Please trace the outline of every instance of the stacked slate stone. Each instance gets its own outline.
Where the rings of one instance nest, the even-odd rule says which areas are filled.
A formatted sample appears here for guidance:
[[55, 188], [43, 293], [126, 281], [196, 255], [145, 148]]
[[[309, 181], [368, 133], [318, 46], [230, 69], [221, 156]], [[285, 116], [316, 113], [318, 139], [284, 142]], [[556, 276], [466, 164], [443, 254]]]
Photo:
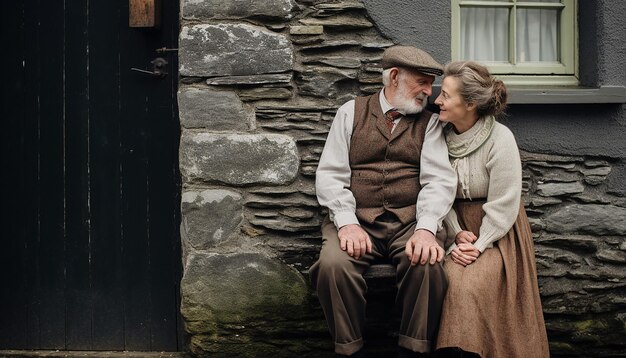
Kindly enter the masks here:
[[359, 95], [372, 93], [381, 87], [381, 71], [378, 63], [385, 48], [393, 44], [378, 33], [368, 18], [363, 4], [357, 1], [311, 1], [269, 0], [265, 1], [183, 0], [182, 5], [182, 26], [179, 45], [181, 83], [178, 95], [181, 126], [180, 166], [183, 182], [181, 234], [184, 248], [184, 277], [182, 283], [182, 311], [194, 355], [251, 356], [319, 356], [333, 351], [322, 313], [310, 291], [306, 273], [318, 253], [321, 242], [319, 229], [324, 212], [317, 203], [314, 187], [315, 172], [335, 111], [342, 103]]
[[[380, 35], [361, 1], [289, 0], [182, 0], [182, 26], [179, 45], [181, 83], [178, 95], [181, 125], [180, 166], [183, 186], [181, 234], [183, 245], [182, 313], [193, 356], [282, 357], [332, 356], [332, 346], [319, 305], [310, 290], [307, 273], [321, 246], [319, 227], [325, 213], [315, 199], [314, 175], [336, 108], [358, 95], [372, 94], [382, 86], [379, 62], [383, 51], [394, 43]], [[625, 331], [626, 199], [606, 190], [604, 180], [613, 166], [609, 159], [523, 153], [524, 179], [523, 196], [535, 235], [539, 280], [552, 354], [570, 356], [594, 356], [626, 349]]]
[[626, 269], [626, 217], [625, 198], [607, 192], [604, 181], [611, 171], [613, 165], [605, 159], [538, 154], [522, 152], [524, 175], [523, 196], [535, 239], [535, 244], [540, 290], [552, 354], [556, 356], [613, 356], [617, 352], [624, 352], [625, 339]]

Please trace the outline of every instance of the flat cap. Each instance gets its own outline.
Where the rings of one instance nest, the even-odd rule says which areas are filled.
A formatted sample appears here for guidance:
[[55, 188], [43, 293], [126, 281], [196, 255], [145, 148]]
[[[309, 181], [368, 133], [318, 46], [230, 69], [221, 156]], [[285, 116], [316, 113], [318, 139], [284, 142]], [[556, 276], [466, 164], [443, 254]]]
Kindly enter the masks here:
[[383, 54], [381, 64], [383, 69], [394, 67], [402, 67], [411, 68], [427, 75], [439, 76], [443, 74], [443, 66], [433, 59], [427, 52], [412, 46], [404, 46], [396, 45], [386, 49]]

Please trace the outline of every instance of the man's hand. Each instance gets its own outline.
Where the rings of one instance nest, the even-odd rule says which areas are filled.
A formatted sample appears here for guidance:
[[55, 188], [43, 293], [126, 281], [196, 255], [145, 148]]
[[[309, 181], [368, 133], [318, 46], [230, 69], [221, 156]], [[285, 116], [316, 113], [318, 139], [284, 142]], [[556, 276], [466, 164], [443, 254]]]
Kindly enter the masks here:
[[456, 263], [465, 267], [471, 264], [476, 261], [476, 259], [480, 256], [481, 252], [472, 244], [468, 243], [462, 243], [457, 246], [451, 253], [451, 257], [452, 261]]
[[437, 242], [433, 233], [424, 229], [418, 229], [407, 242], [405, 248], [405, 252], [410, 261], [412, 266], [415, 266], [418, 262], [422, 265], [425, 265], [430, 255], [430, 263], [432, 266], [436, 262], [441, 262], [445, 253], [442, 247]]
[[458, 233], [457, 234], [455, 238], [455, 242], [458, 246], [459, 245], [463, 243], [468, 243], [472, 244], [473, 243], [477, 240], [477, 236], [472, 232], [463, 230]]
[[354, 224], [350, 224], [341, 227], [338, 232], [338, 236], [340, 241], [340, 248], [353, 258], [358, 259], [367, 253], [372, 253], [372, 243], [368, 234], [362, 229], [360, 225]]

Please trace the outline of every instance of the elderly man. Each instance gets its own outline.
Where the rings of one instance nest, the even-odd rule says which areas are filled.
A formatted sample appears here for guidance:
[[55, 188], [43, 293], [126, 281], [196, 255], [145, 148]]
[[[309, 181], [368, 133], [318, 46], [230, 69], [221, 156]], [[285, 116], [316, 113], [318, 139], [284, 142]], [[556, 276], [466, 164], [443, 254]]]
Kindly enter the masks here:
[[340, 356], [361, 356], [363, 352], [362, 333], [365, 321], [365, 301], [366, 283], [362, 275], [378, 259], [388, 259], [395, 266], [398, 295], [396, 302], [401, 312], [401, 325], [399, 331], [399, 357], [428, 356], [437, 333], [442, 302], [447, 289], [447, 279], [441, 264], [444, 255], [443, 242], [435, 236], [452, 204], [456, 189], [456, 176], [448, 159], [448, 153], [438, 116], [424, 109], [436, 75], [442, 75], [442, 66], [423, 50], [406, 46], [393, 46], [384, 51], [382, 59], [384, 89], [376, 94], [350, 101], [339, 108], [331, 127], [316, 174], [316, 187], [318, 202], [329, 209], [329, 215], [322, 224], [323, 244], [319, 259], [311, 268], [310, 273], [335, 343], [335, 352]]

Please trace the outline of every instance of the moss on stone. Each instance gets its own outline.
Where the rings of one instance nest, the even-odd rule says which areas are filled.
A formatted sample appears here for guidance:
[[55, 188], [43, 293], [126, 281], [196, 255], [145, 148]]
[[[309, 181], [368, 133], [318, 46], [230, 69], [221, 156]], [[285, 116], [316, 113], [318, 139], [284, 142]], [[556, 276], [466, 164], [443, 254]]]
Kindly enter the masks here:
[[575, 323], [575, 328], [580, 332], [589, 332], [599, 330], [604, 330], [606, 329], [608, 325], [603, 320], [595, 319], [588, 319], [590, 320], [586, 320], [580, 321]]
[[309, 286], [300, 273], [285, 265], [260, 253], [214, 254], [196, 254], [189, 257], [182, 284], [183, 297], [181, 310], [186, 322], [186, 331], [191, 334], [191, 351], [196, 356], [260, 357], [265, 356], [282, 356], [305, 357], [307, 352], [318, 352], [325, 342], [329, 342], [326, 324], [320, 312], [312, 309], [309, 301], [311, 295]]
[[306, 313], [309, 294], [308, 284], [298, 272], [283, 264], [257, 253], [244, 253], [240, 254], [218, 255], [197, 254], [190, 257], [182, 282], [183, 302], [181, 310], [187, 321], [198, 322], [207, 320], [223, 323], [243, 324], [249, 321], [279, 319], [283, 317], [296, 318]]
[[577, 353], [578, 350], [571, 344], [567, 342], [555, 341], [550, 341], [549, 343], [550, 351], [553, 352], [557, 351], [560, 353]]

